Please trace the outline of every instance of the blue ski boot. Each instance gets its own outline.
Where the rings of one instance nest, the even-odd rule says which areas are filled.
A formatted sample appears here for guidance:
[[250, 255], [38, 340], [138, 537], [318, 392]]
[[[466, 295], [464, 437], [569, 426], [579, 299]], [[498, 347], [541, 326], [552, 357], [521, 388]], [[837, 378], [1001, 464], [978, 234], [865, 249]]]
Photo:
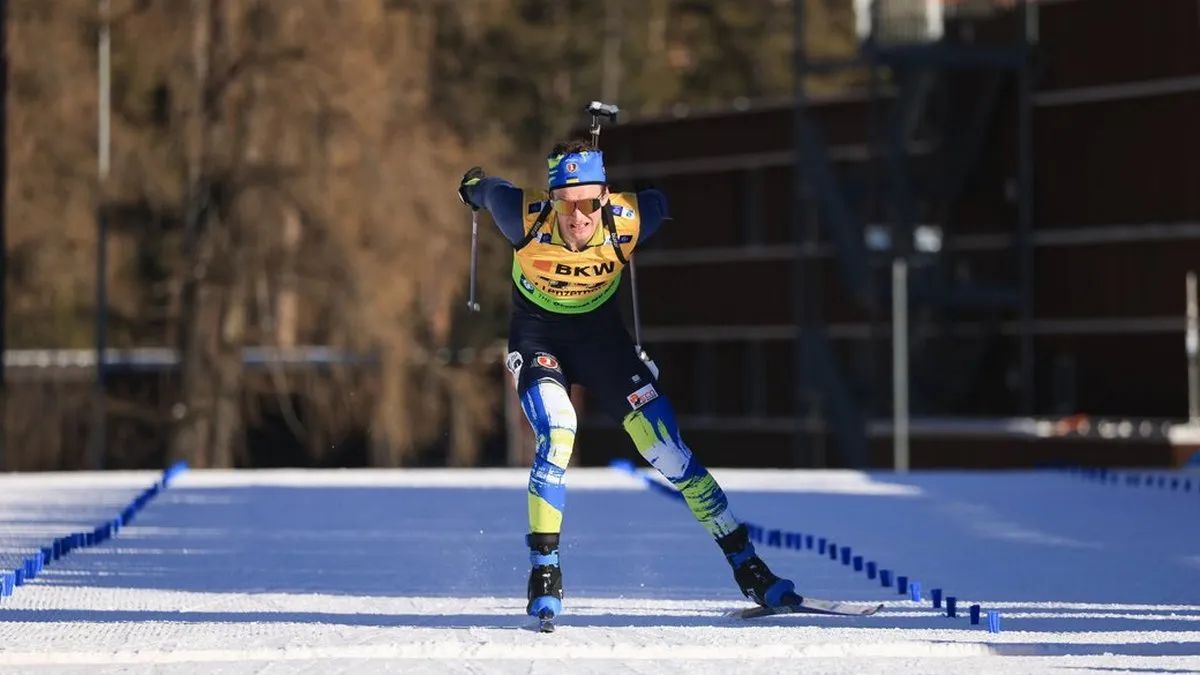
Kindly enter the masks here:
[[793, 581], [777, 577], [756, 554], [753, 544], [749, 540], [747, 527], [743, 524], [729, 534], [716, 540], [732, 567], [736, 583], [745, 596], [764, 607], [776, 607], [787, 605], [798, 604], [802, 599], [795, 593]]
[[542, 632], [550, 632], [554, 630], [552, 621], [562, 610], [562, 577], [558, 555], [559, 537], [558, 533], [550, 534], [531, 533], [526, 537], [530, 552], [532, 568], [529, 577], [527, 595], [527, 614], [538, 618]]

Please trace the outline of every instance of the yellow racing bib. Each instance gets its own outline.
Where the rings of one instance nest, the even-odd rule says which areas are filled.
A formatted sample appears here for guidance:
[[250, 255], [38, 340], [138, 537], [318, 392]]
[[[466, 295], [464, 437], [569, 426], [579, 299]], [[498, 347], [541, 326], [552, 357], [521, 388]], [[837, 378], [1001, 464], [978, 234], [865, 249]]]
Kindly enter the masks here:
[[[603, 208], [608, 210], [615, 233], [602, 222], [582, 251], [569, 251], [559, 231], [556, 215], [552, 210], [536, 232], [537, 221], [545, 205], [545, 201], [532, 201], [525, 204], [525, 232], [528, 242], [514, 252], [512, 272], [514, 282], [521, 293], [533, 303], [551, 312], [570, 314], [586, 313], [601, 305], [614, 294], [618, 286], [622, 269], [638, 242], [640, 223], [636, 193], [613, 193]], [[618, 257], [617, 246], [622, 253]]]

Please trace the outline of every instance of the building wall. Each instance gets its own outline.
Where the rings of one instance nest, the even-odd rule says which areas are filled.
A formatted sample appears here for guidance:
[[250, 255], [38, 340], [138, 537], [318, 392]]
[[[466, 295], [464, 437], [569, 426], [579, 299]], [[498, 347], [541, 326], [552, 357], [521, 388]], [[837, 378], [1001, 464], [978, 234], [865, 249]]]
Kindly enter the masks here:
[[[1183, 340], [1184, 275], [1200, 266], [1200, 13], [1195, 0], [1162, 0], [1134, 5], [1122, 0], [1077, 0], [1040, 4], [1034, 104], [1034, 334], [1036, 413], [1182, 417], [1186, 410]], [[792, 106], [786, 104], [673, 119], [641, 120], [605, 131], [604, 147], [615, 182], [626, 187], [653, 184], [668, 193], [675, 219], [637, 256], [644, 332], [652, 354], [664, 365], [663, 387], [679, 407], [687, 435], [718, 464], [803, 464], [781, 422], [794, 417], [797, 379], [794, 366], [796, 245], [791, 215]], [[942, 253], [914, 269], [914, 414], [1003, 416], [1017, 413], [1015, 372], [1020, 325], [1012, 295], [1016, 289], [1016, 86], [1010, 76], [1002, 82], [980, 154], [965, 175], [963, 196], [927, 216], [944, 225], [947, 237]], [[886, 317], [874, 317], [849, 296], [824, 230], [805, 262], [818, 272], [820, 305], [839, 361], [870, 418], [891, 415]], [[871, 105], [863, 95], [813, 100], [808, 113], [821, 131], [851, 207], [866, 212], [880, 165], [868, 161]], [[959, 71], [945, 81], [958, 98], [941, 104], [969, 106], [986, 90], [986, 74]], [[914, 147], [916, 175], [935, 175], [948, 169], [940, 150]], [[581, 436], [589, 462], [601, 462], [616, 452], [610, 435], [597, 433], [595, 445]], [[918, 456], [924, 446], [931, 463], [947, 462], [943, 443], [916, 439]], [[1015, 24], [1011, 16], [978, 30], [993, 43]], [[882, 288], [887, 278], [887, 259], [873, 260], [873, 276]], [[1033, 454], [1011, 453], [1014, 463], [1030, 463]], [[1132, 456], [1150, 456], [1130, 445]]]

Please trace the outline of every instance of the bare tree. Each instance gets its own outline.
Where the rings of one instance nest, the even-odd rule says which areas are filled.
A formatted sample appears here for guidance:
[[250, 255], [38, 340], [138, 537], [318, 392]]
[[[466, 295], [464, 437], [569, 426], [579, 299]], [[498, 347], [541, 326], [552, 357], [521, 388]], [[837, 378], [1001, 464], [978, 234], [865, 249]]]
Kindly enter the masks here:
[[[369, 424], [373, 465], [399, 465], [449, 424], [452, 453], [458, 463], [472, 462], [480, 431], [490, 424], [488, 387], [481, 387], [482, 368], [441, 363], [433, 356], [451, 340], [453, 299], [461, 292], [465, 229], [447, 214], [459, 165], [455, 143], [430, 114], [426, 68], [430, 13], [417, 9], [397, 9], [380, 2], [321, 5], [225, 0], [193, 0], [193, 64], [196, 87], [188, 121], [188, 195], [181, 311], [183, 386], [175, 453], [212, 465], [232, 464], [246, 382], [238, 353], [248, 341], [277, 342], [280, 328], [306, 324], [310, 338], [371, 357], [377, 369], [332, 372], [327, 395], [304, 410], [316, 435], [357, 422]], [[269, 299], [256, 305], [259, 322], [249, 323], [247, 299], [262, 284]], [[359, 393], [359, 409], [331, 401], [348, 391]], [[294, 383], [276, 372], [271, 385], [289, 396]]]
[[[309, 452], [295, 462], [322, 461], [330, 446], [366, 429], [372, 465], [394, 465], [421, 460], [473, 464], [503, 387], [494, 343], [503, 329], [509, 250], [499, 236], [482, 237], [481, 290], [486, 314], [466, 324], [461, 308], [469, 238], [468, 219], [453, 190], [464, 168], [480, 163], [521, 183], [538, 179], [542, 147], [576, 123], [579, 99], [619, 85], [622, 107], [634, 111], [786, 92], [790, 32], [775, 0], [722, 3], [614, 0], [601, 4], [508, 0], [403, 3], [392, 0], [111, 0], [113, 71], [112, 170], [104, 196], [96, 190], [95, 157], [97, 3], [11, 0], [9, 275], [12, 346], [85, 347], [91, 344], [96, 207], [110, 208], [110, 343], [115, 347], [177, 345], [183, 358], [180, 371], [111, 395], [112, 433], [140, 440], [109, 455], [113, 467], [159, 460], [162, 449], [206, 467], [249, 463], [245, 429], [276, 409]], [[77, 467], [81, 399], [68, 383], [26, 386], [7, 409], [8, 467]], [[323, 369], [246, 370], [240, 355], [247, 345], [334, 345], [359, 361]], [[607, 51], [601, 60], [588, 43], [567, 38], [566, 26], [606, 25]], [[824, 33], [853, 35], [839, 0], [809, 0], [831, 18]], [[503, 108], [502, 119], [480, 112]], [[420, 457], [431, 446], [444, 455]]]

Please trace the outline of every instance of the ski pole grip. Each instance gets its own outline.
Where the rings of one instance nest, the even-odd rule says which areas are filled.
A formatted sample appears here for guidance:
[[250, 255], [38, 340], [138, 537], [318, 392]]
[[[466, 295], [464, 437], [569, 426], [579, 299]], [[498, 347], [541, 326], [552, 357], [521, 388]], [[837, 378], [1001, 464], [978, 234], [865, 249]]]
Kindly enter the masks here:
[[592, 101], [584, 110], [595, 117], [606, 117], [612, 120], [616, 124], [619, 113], [619, 108], [614, 104], [606, 104], [599, 101]]

